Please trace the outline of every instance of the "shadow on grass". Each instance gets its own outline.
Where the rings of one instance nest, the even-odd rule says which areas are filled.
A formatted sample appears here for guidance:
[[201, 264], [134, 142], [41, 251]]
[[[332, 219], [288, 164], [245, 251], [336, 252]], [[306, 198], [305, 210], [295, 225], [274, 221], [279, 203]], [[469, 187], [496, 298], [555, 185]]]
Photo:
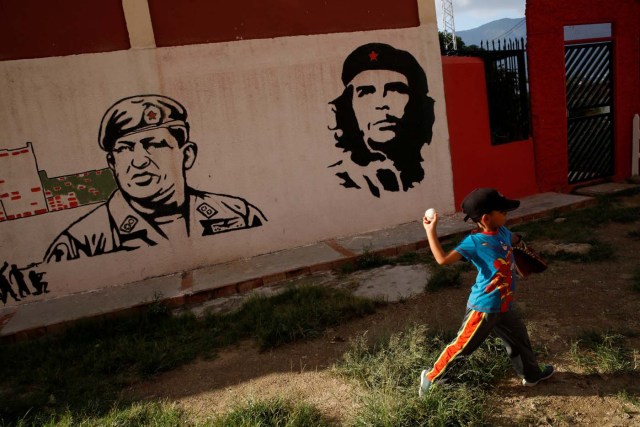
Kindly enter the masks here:
[[154, 304], [143, 313], [115, 319], [88, 320], [79, 322], [60, 335], [3, 346], [0, 356], [0, 414], [3, 425], [13, 425], [22, 419], [22, 425], [42, 425], [42, 420], [64, 416], [98, 417], [107, 414], [116, 405], [128, 404], [119, 402], [121, 390], [138, 381], [185, 364], [199, 357], [210, 358], [215, 356], [217, 349], [246, 338], [254, 338], [264, 350], [287, 342], [316, 336], [326, 328], [375, 311], [375, 302], [356, 297], [347, 291], [326, 287], [304, 286], [290, 289], [270, 298], [257, 296], [250, 299], [236, 312], [225, 314], [210, 314], [200, 319], [190, 313], [176, 316], [160, 303]]

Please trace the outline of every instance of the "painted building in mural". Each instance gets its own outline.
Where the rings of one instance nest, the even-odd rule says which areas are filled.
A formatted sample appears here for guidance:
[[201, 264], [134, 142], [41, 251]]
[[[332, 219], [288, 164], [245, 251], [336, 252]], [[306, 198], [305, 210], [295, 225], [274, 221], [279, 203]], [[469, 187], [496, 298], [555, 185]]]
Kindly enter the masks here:
[[[0, 147], [0, 201], [0, 264], [16, 265], [25, 277], [37, 279], [30, 292], [17, 294], [18, 302], [4, 295], [5, 305], [17, 305], [34, 298], [50, 298], [114, 286], [414, 221], [426, 203], [444, 212], [453, 212], [452, 176], [435, 10], [432, 2], [403, 1], [391, 7], [383, 1], [349, 3], [335, 1], [295, 6], [283, 0], [269, 5], [253, 0], [220, 8], [202, 0], [183, 4], [165, 1], [110, 1], [91, 3], [75, 0], [56, 6], [34, 0], [40, 13], [57, 17], [55, 25], [13, 22], [10, 16], [24, 16], [24, 5], [2, 1], [5, 14], [0, 19], [0, 122], [4, 141]], [[238, 7], [265, 11], [260, 20], [241, 18]], [[170, 297], [190, 289], [173, 289], [164, 296]], [[367, 10], [368, 20], [351, 19]]]
[[100, 170], [90, 171], [60, 177], [48, 178], [46, 171], [38, 169], [36, 158], [31, 142], [24, 147], [0, 150], [0, 221], [19, 219], [63, 209], [69, 209], [88, 204], [101, 202], [105, 200], [115, 188], [115, 184], [112, 173], [108, 168]]
[[48, 209], [38, 171], [37, 165], [31, 144], [13, 149], [0, 149], [0, 221], [11, 220], [46, 213]]

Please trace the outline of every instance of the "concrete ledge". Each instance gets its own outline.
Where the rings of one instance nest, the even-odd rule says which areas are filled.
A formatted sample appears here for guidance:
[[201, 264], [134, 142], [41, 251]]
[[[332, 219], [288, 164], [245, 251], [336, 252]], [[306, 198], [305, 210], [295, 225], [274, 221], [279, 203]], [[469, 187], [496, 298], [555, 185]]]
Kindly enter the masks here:
[[618, 194], [633, 190], [640, 188], [637, 184], [627, 183], [619, 183], [612, 182], [579, 188], [575, 190], [576, 194], [595, 197], [605, 195]]

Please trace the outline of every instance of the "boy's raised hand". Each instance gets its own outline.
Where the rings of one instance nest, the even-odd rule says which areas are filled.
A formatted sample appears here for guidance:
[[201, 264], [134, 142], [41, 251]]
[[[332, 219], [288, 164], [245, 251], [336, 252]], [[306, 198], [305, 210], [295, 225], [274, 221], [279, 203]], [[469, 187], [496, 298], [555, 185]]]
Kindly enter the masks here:
[[423, 225], [426, 232], [428, 233], [433, 230], [434, 231], [436, 230], [438, 219], [438, 215], [439, 214], [435, 213], [434, 214], [430, 221], [425, 215], [423, 218]]
[[427, 237], [431, 251], [436, 261], [440, 265], [446, 265], [451, 264], [462, 259], [462, 255], [454, 250], [450, 251], [448, 254], [444, 252], [437, 235], [436, 229], [438, 221], [438, 215], [436, 212], [430, 220], [425, 216], [423, 218], [423, 224]]

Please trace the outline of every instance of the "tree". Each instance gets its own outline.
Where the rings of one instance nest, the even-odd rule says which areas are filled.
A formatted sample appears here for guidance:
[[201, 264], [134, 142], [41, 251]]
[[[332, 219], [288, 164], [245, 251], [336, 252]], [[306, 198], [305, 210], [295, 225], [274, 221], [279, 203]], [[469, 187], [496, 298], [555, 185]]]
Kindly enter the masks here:
[[[438, 33], [439, 37], [439, 43], [442, 56], [443, 55], [445, 55], [447, 51], [447, 49], [445, 49], [445, 45], [447, 36], [444, 32], [439, 31]], [[457, 51], [458, 50], [462, 50], [466, 48], [465, 44], [459, 36], [456, 36]]]

